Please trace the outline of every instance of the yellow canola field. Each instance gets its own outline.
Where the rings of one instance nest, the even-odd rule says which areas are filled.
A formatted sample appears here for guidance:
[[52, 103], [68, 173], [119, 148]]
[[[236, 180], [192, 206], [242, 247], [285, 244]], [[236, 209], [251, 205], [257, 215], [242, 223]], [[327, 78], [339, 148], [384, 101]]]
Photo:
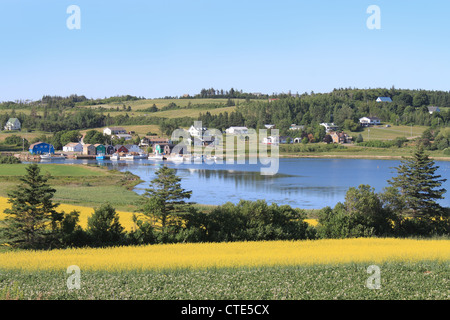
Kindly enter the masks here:
[[[60, 204], [57, 209], [59, 211], [64, 211], [65, 213], [69, 213], [74, 210], [77, 210], [80, 214], [79, 218], [80, 222], [80, 226], [85, 229], [87, 226], [87, 222], [88, 218], [94, 213], [94, 209], [89, 207], [80, 206], [65, 204]], [[122, 225], [125, 229], [125, 230], [130, 231], [134, 225], [132, 220], [133, 212], [116, 211], [119, 215], [119, 220]], [[12, 206], [7, 202], [8, 199], [4, 197], [0, 197], [0, 219], [3, 219], [5, 217], [4, 210]]]
[[41, 270], [65, 270], [72, 265], [76, 265], [85, 271], [123, 271], [168, 270], [189, 268], [193, 269], [239, 267], [290, 266], [309, 266], [326, 264], [331, 265], [351, 263], [363, 263], [374, 264], [386, 262], [403, 262], [436, 261], [443, 263], [450, 263], [450, 240], [428, 240], [361, 238], [357, 239], [286, 241], [178, 244], [153, 245], [128, 247], [67, 249], [44, 251], [11, 251], [0, 253], [0, 270], [17, 269], [34, 271]]

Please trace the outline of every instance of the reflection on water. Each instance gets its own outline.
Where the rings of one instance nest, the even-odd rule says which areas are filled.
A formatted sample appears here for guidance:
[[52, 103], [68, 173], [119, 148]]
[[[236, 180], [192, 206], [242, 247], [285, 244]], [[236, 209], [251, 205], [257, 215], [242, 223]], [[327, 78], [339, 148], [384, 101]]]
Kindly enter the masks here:
[[[263, 199], [270, 203], [285, 204], [301, 208], [322, 208], [326, 206], [334, 207], [339, 201], [343, 202], [347, 191], [349, 187], [356, 187], [361, 184], [369, 184], [378, 192], [388, 185], [386, 181], [396, 174], [395, 168], [400, 164], [397, 160], [335, 159], [280, 159], [280, 165], [278, 174], [272, 176], [260, 175], [260, 165], [240, 164], [184, 164], [164, 163], [168, 166], [175, 169], [178, 176], [182, 178], [181, 183], [183, 188], [193, 191], [191, 201], [204, 204], [222, 204], [228, 201], [235, 203], [242, 199], [249, 200]], [[122, 171], [129, 171], [139, 176], [145, 182], [137, 186], [135, 190], [138, 194], [142, 194], [149, 185], [150, 181], [155, 178], [155, 171], [164, 164], [146, 160], [132, 161], [128, 162], [124, 161], [67, 160], [66, 163], [98, 164]], [[437, 172], [444, 178], [448, 178], [448, 170], [450, 166], [448, 162], [435, 162], [440, 167]], [[450, 206], [450, 201], [446, 199], [440, 202], [446, 206]], [[449, 181], [443, 185], [450, 192]]]

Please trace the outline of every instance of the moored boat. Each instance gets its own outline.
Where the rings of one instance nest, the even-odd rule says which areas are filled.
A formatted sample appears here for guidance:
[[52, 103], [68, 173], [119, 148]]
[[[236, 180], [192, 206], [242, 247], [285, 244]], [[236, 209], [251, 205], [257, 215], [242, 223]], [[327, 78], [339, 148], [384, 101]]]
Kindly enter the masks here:
[[120, 156], [120, 160], [134, 160], [136, 156], [131, 154], [127, 154], [124, 156]]
[[165, 160], [164, 156], [161, 154], [153, 154], [148, 156], [148, 160], [162, 161]]

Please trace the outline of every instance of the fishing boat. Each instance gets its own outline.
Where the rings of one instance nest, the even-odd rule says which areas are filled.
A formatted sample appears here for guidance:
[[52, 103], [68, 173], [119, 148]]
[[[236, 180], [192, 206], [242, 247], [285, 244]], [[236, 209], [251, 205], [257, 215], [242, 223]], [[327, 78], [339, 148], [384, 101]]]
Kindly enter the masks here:
[[180, 163], [184, 161], [184, 160], [182, 155], [175, 155], [173, 156], [169, 157], [166, 159], [173, 162]]
[[135, 155], [135, 159], [144, 159], [148, 158], [148, 154], [141, 152], [137, 155]]
[[98, 154], [96, 157], [97, 160], [105, 160], [106, 158], [105, 154]]
[[132, 154], [127, 154], [124, 156], [120, 156], [120, 160], [125, 160], [129, 161], [131, 160], [135, 160], [135, 158], [136, 156]]
[[223, 158], [222, 157], [214, 156], [208, 156], [205, 161], [207, 161], [209, 163], [215, 162], [219, 162], [223, 160]]
[[118, 158], [120, 158], [118, 153], [116, 153], [110, 156], [110, 160], [116, 161], [120, 159]]
[[183, 161], [186, 163], [192, 163], [192, 162], [194, 158], [192, 155], [185, 155]]
[[41, 160], [64, 160], [65, 158], [65, 156], [63, 155], [53, 155], [49, 153], [44, 153], [46, 154], [41, 154], [40, 157]]
[[165, 157], [161, 154], [152, 154], [154, 155], [149, 155], [148, 158], [148, 160], [161, 161], [165, 160]]

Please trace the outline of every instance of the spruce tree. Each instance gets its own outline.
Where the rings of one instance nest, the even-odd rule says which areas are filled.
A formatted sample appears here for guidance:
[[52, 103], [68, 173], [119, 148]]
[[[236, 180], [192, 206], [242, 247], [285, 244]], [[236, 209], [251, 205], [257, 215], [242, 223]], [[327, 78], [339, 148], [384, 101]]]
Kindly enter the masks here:
[[3, 210], [6, 216], [1, 223], [1, 242], [15, 248], [36, 249], [49, 248], [55, 239], [60, 222], [63, 218], [63, 213], [58, 213], [55, 209], [59, 204], [53, 203], [52, 199], [56, 191], [47, 183], [49, 178], [40, 174], [40, 167], [36, 164], [31, 164], [26, 169], [26, 175], [20, 178], [21, 183], [12, 191], [8, 193], [8, 201], [12, 208]]
[[388, 181], [390, 185], [399, 190], [400, 195], [404, 204], [405, 214], [410, 217], [426, 222], [430, 225], [434, 224], [439, 221], [447, 220], [446, 214], [447, 210], [440, 205], [437, 201], [443, 198], [446, 189], [442, 188], [442, 184], [448, 179], [443, 179], [435, 173], [438, 168], [435, 163], [424, 151], [423, 147], [419, 146], [414, 152], [412, 157], [404, 158], [396, 169], [399, 175]]
[[108, 203], [106, 203], [95, 209], [93, 214], [88, 218], [87, 231], [93, 245], [100, 246], [119, 245], [124, 237], [124, 227], [120, 224], [119, 220], [119, 216], [114, 207]]
[[164, 166], [156, 172], [157, 177], [152, 181], [150, 186], [143, 195], [143, 202], [140, 210], [148, 217], [160, 223], [163, 229], [168, 225], [168, 218], [171, 214], [175, 221], [177, 213], [182, 213], [187, 211], [188, 204], [184, 200], [191, 198], [192, 191], [187, 191], [181, 187], [181, 178], [175, 175], [175, 170]]

